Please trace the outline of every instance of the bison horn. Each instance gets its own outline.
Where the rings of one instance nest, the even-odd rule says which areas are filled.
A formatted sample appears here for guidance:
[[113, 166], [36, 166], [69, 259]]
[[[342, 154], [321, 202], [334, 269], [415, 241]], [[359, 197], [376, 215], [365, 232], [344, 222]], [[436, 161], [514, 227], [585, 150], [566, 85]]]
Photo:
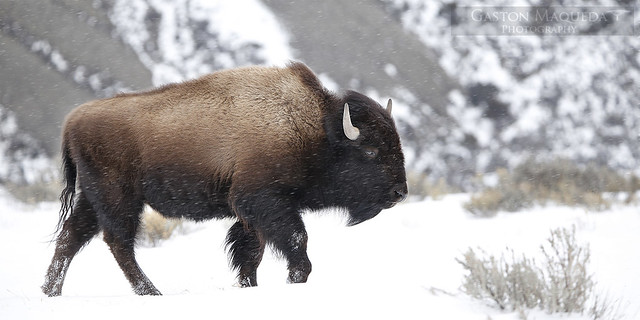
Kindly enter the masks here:
[[393, 100], [389, 99], [387, 105], [386, 110], [391, 116], [392, 108], [392, 101]]
[[344, 107], [343, 120], [343, 129], [345, 136], [351, 140], [356, 140], [358, 137], [360, 133], [359, 134], [359, 129], [352, 124], [349, 109], [348, 103], [345, 103]]

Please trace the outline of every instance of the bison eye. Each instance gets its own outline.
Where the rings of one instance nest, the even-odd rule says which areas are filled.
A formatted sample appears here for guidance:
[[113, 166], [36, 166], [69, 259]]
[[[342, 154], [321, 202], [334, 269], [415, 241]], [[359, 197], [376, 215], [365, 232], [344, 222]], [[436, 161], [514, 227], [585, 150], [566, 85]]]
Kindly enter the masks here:
[[364, 155], [369, 158], [373, 159], [373, 158], [377, 157], [378, 153], [378, 149], [374, 147], [365, 147], [364, 150]]

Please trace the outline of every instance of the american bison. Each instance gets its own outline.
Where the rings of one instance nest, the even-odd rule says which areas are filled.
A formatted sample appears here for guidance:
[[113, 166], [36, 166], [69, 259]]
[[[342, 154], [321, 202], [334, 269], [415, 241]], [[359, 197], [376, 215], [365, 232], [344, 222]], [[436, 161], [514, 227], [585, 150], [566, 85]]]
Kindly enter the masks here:
[[228, 232], [226, 241], [231, 264], [237, 273], [240, 286], [257, 286], [256, 272], [267, 244], [279, 251], [288, 262], [289, 283], [305, 282], [312, 269], [306, 252], [307, 234], [301, 216], [302, 211], [334, 207], [347, 209], [350, 226], [373, 218], [383, 209], [391, 207], [408, 196], [403, 155], [398, 134], [391, 115], [391, 99], [386, 109], [362, 94], [352, 91], [339, 94], [328, 91], [306, 65], [294, 61], [285, 67], [248, 67], [217, 72], [183, 83], [167, 85], [147, 92], [120, 94], [114, 97], [85, 103], [68, 114], [63, 130], [62, 161], [66, 185], [60, 197], [62, 204], [55, 252], [42, 289], [49, 296], [60, 295], [66, 273], [74, 255], [100, 231], [136, 294], [155, 295], [161, 294], [142, 271], [135, 259], [134, 246], [144, 204], [148, 205], [165, 216], [200, 220], [222, 218], [237, 219]]

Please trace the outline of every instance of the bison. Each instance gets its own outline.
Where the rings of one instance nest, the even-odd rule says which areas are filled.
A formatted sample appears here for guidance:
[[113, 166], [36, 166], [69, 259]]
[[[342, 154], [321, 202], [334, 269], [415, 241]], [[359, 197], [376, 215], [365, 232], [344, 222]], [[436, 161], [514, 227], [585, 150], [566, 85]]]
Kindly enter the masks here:
[[228, 232], [226, 242], [231, 266], [236, 270], [239, 286], [257, 286], [256, 272], [267, 244], [282, 254], [288, 264], [288, 281], [292, 283], [306, 282], [312, 268], [306, 252], [307, 234], [300, 213], [330, 207], [347, 209], [350, 226], [368, 220], [406, 198], [408, 190], [400, 141], [391, 113], [391, 99], [385, 109], [368, 97], [353, 91], [337, 94], [326, 89], [312, 71], [303, 63], [291, 62], [285, 67], [247, 67], [216, 72], [191, 81], [168, 85], [145, 92], [120, 94], [111, 98], [88, 102], [73, 110], [66, 118], [62, 134], [62, 158], [65, 186], [60, 197], [62, 203], [55, 250], [42, 290], [49, 296], [60, 295], [67, 270], [75, 254], [100, 231], [135, 293], [141, 295], [157, 295], [161, 294], [138, 266], [133, 252], [143, 206], [148, 205], [166, 217], [179, 217], [196, 220], [229, 218], [237, 220]]

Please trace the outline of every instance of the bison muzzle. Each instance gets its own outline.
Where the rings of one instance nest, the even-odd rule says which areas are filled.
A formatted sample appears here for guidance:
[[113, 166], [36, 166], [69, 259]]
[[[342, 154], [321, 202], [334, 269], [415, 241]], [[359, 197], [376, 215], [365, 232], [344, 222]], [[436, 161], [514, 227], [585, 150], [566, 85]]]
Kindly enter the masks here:
[[100, 231], [135, 293], [142, 295], [160, 295], [135, 260], [134, 247], [143, 207], [148, 205], [166, 217], [180, 217], [196, 220], [229, 218], [237, 220], [228, 232], [226, 241], [231, 265], [238, 273], [238, 281], [241, 286], [257, 286], [256, 272], [268, 243], [288, 261], [289, 283], [306, 282], [312, 266], [307, 256], [307, 234], [301, 216], [303, 211], [335, 207], [348, 210], [350, 226], [365, 221], [406, 198], [407, 188], [403, 153], [391, 112], [391, 100], [385, 109], [366, 96], [352, 91], [339, 94], [328, 91], [306, 65], [294, 62], [284, 67], [248, 67], [217, 72], [184, 83], [168, 85], [146, 92], [121, 94], [111, 98], [87, 102], [68, 114], [63, 130], [62, 160], [66, 185], [60, 197], [62, 204], [55, 252], [42, 289], [49, 296], [60, 295], [66, 273], [73, 256]]

